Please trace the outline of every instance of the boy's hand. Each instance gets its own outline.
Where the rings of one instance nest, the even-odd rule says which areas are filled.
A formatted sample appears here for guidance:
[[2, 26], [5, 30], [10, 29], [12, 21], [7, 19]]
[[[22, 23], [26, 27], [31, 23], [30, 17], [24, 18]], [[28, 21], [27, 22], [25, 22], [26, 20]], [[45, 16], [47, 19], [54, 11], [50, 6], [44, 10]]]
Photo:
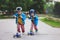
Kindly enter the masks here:
[[17, 16], [13, 15], [14, 18], [17, 18], [15, 17]]
[[33, 22], [34, 21], [34, 17], [33, 16], [31, 21]]
[[17, 16], [20, 18], [22, 18], [22, 16]]
[[32, 23], [34, 20], [31, 20]]
[[31, 15], [27, 15], [28, 19], [30, 16]]
[[32, 19], [36, 18], [34, 17], [36, 16], [32, 16]]
[[36, 17], [34, 16], [32, 16], [32, 21], [31, 19], [32, 23]]
[[20, 16], [21, 18], [23, 17], [21, 16]]

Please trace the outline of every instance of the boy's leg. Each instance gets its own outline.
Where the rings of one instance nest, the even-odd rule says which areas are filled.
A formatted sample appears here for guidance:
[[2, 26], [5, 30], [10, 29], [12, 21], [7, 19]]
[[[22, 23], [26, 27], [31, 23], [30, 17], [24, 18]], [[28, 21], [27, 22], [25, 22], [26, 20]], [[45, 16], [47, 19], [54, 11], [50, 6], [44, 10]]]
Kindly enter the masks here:
[[31, 24], [30, 32], [33, 32], [33, 21]]
[[17, 32], [20, 32], [20, 24], [17, 24]]
[[38, 31], [37, 27], [34, 23], [34, 28], [36, 32]]
[[24, 24], [21, 24], [22, 33], [26, 32], [25, 31]]
[[17, 37], [21, 37], [20, 30], [20, 24], [17, 24], [17, 32], [15, 36], [14, 34], [14, 38], [16, 36]]

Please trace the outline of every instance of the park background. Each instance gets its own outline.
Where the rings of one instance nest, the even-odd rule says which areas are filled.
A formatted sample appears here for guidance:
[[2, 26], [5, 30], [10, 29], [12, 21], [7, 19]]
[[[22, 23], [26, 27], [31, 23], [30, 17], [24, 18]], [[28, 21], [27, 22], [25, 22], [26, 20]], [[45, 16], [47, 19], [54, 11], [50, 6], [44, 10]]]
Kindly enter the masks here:
[[[36, 11], [36, 12], [40, 18], [40, 20], [46, 22], [46, 23], [55, 27], [60, 27], [60, 0], [0, 0], [0, 19], [13, 18], [13, 14], [17, 11], [15, 10], [17, 6], [18, 8], [20, 5], [23, 9], [23, 12], [27, 12], [31, 9], [35, 9]], [[42, 19], [43, 18], [45, 19]]]
[[[60, 40], [60, 0], [0, 0], [0, 40]], [[29, 30], [31, 26], [31, 22], [27, 17], [25, 21], [26, 22], [24, 26], [25, 26], [25, 34], [21, 36], [23, 37], [19, 38], [13, 38], [13, 35], [16, 34], [17, 30], [16, 31], [17, 26], [15, 22], [15, 17], [14, 19], [13, 14], [15, 14], [16, 10], [15, 11], [16, 7], [18, 7], [19, 6], [23, 8], [22, 12], [27, 13], [28, 13], [28, 12], [31, 8], [35, 9], [38, 16], [39, 21], [38, 19], [38, 26], [37, 24], [38, 29], [38, 33], [36, 35], [32, 36], [28, 36], [27, 33], [31, 30]], [[26, 15], [27, 15], [27, 14], [26, 13]]]

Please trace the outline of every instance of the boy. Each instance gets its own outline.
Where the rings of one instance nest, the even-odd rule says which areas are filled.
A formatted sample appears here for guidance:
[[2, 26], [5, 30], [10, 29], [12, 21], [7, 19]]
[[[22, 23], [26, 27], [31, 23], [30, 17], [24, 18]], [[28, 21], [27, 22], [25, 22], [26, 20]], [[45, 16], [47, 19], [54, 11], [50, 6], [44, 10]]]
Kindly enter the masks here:
[[17, 7], [16, 9], [17, 13], [13, 15], [17, 18], [16, 19], [17, 28], [17, 32], [15, 36], [20, 37], [21, 35], [21, 34], [20, 27], [21, 29], [23, 34], [25, 31], [24, 27], [26, 16], [23, 12], [22, 14], [22, 7]]
[[34, 27], [36, 33], [38, 31], [37, 26], [38, 22], [38, 18], [34, 9], [30, 9], [29, 14], [30, 17], [28, 18], [31, 19], [31, 24], [30, 33], [28, 34], [33, 35], [33, 29]]

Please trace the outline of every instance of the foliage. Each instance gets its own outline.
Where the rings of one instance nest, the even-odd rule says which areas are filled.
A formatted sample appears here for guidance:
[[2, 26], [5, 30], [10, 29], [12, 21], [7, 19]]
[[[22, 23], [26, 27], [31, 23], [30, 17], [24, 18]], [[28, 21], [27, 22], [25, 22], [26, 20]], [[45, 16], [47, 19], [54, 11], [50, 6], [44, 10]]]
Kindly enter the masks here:
[[60, 2], [56, 2], [55, 6], [54, 7], [54, 13], [55, 17], [60, 17]]
[[21, 6], [23, 9], [23, 11], [27, 11], [32, 8], [36, 9], [38, 12], [42, 13], [44, 10], [44, 0], [0, 0], [0, 10], [4, 11], [7, 10], [10, 12], [14, 10], [15, 10], [16, 7]]

